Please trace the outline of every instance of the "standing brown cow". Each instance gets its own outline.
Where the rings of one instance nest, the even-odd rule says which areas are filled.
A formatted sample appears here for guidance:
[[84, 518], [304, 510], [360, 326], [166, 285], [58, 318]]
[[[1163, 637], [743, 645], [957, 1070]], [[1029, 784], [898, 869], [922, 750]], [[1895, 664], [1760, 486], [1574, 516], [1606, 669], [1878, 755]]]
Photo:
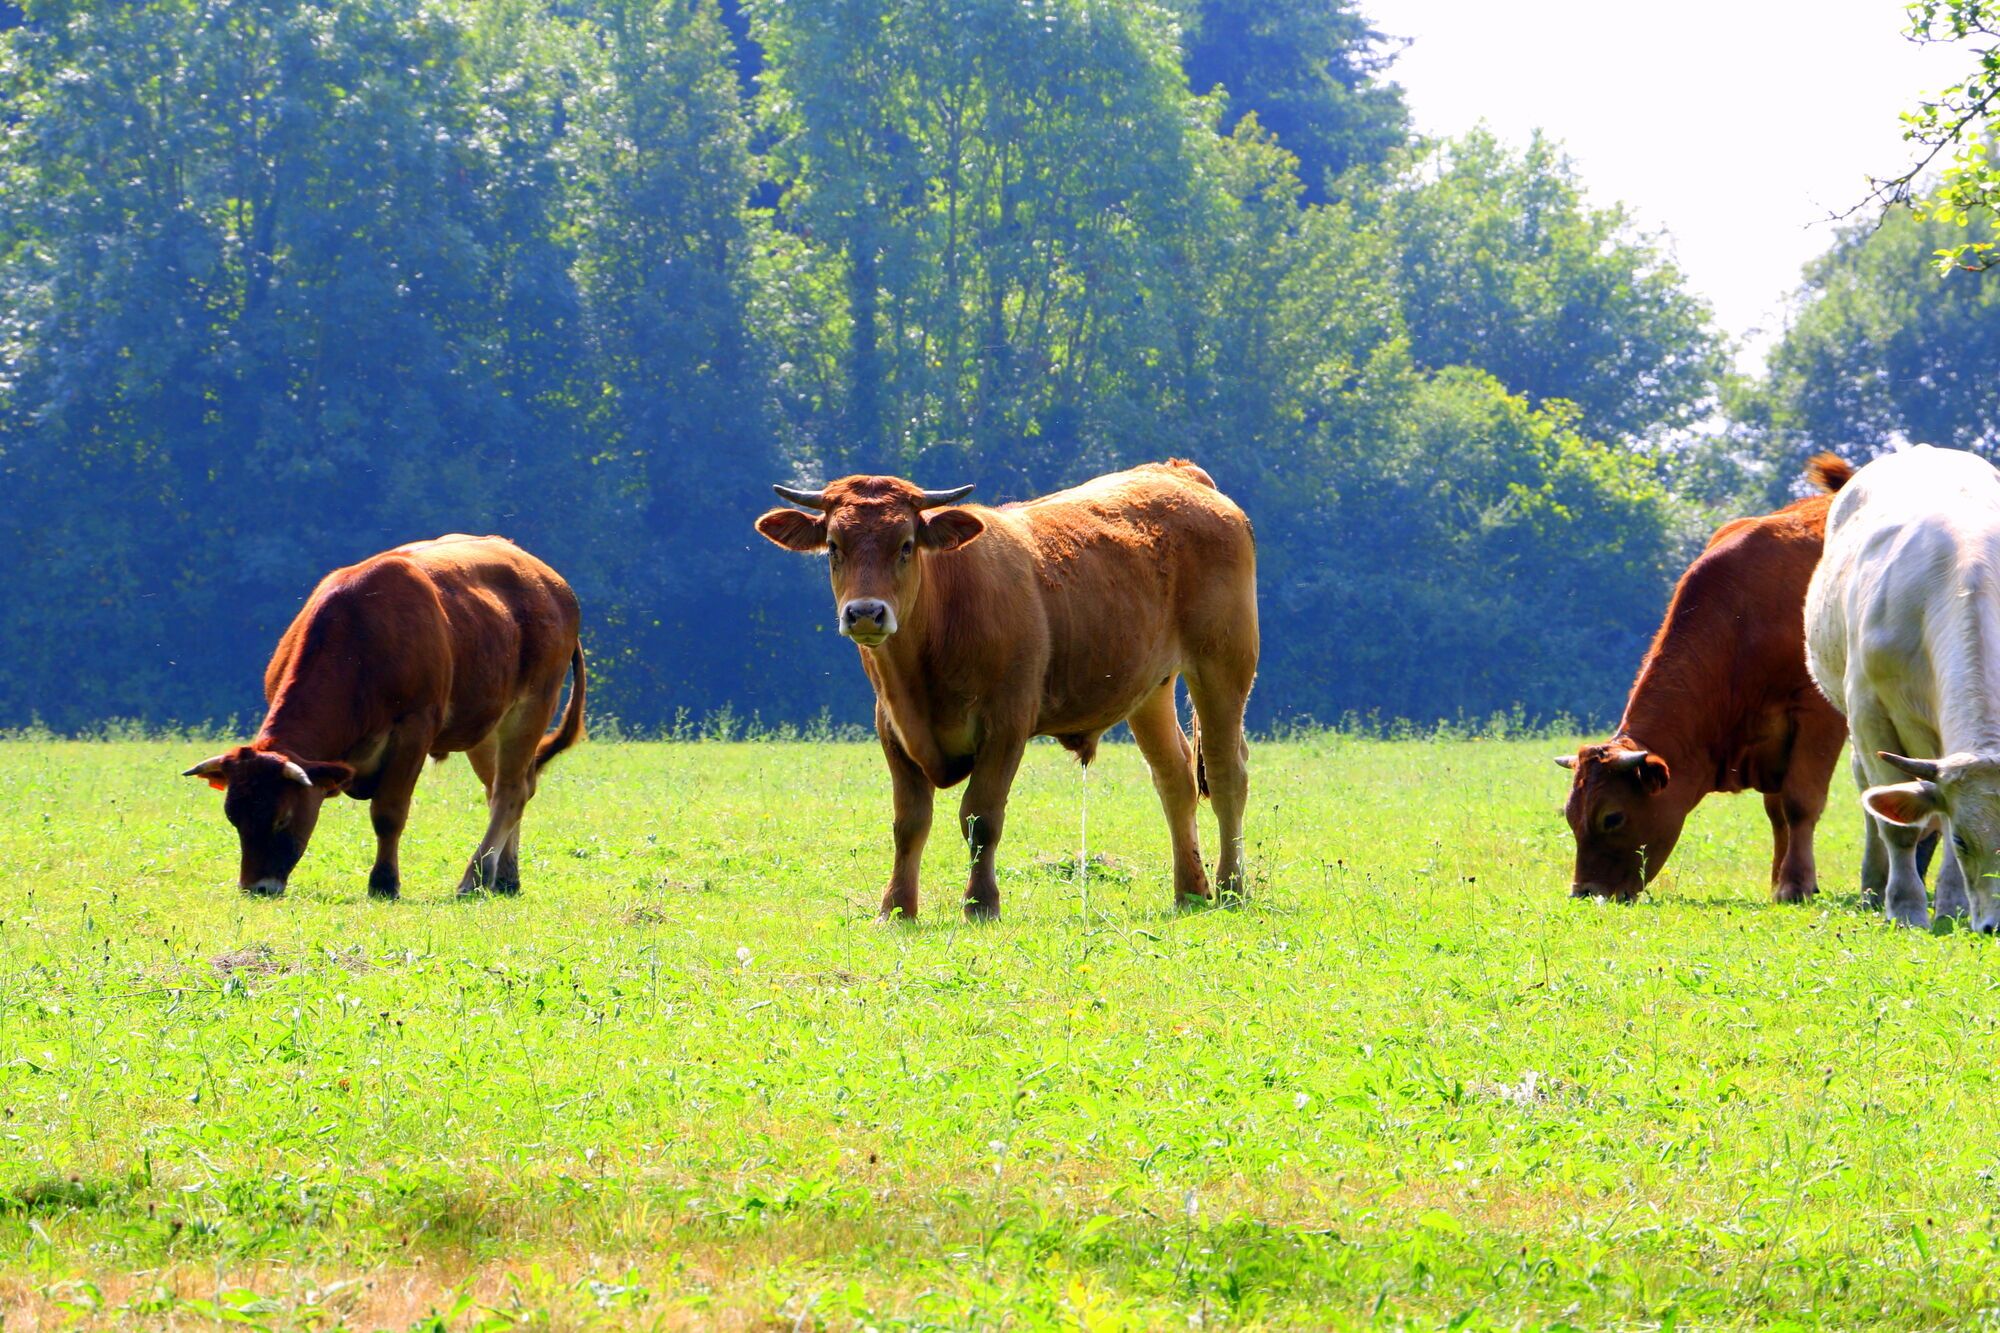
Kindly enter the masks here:
[[1816, 687], [1806, 669], [1803, 622], [1805, 593], [1821, 554], [1831, 497], [1853, 473], [1851, 465], [1829, 453], [1812, 459], [1807, 474], [1822, 490], [1774, 513], [1732, 521], [1720, 528], [1679, 581], [1612, 739], [1556, 760], [1575, 773], [1565, 812], [1577, 845], [1572, 895], [1634, 899], [1665, 865], [1691, 810], [1707, 793], [1761, 791], [1773, 834], [1772, 893], [1778, 901], [1801, 902], [1817, 892], [1812, 838], [1846, 734], [1845, 722]]
[[[369, 801], [379, 850], [368, 881], [371, 895], [393, 899], [399, 892], [398, 846], [423, 760], [464, 750], [487, 791], [490, 821], [458, 891], [519, 892], [519, 824], [543, 766], [583, 736], [585, 681], [578, 602], [563, 578], [503, 538], [453, 535], [397, 548], [325, 576], [286, 632], [265, 673], [268, 713], [256, 739], [187, 769], [225, 793], [224, 813], [238, 830], [241, 848], [240, 889], [277, 897], [305, 851], [325, 797], [337, 792]], [[571, 668], [575, 677], [559, 731], [546, 735]]]
[[[964, 908], [969, 919], [999, 915], [995, 861], [1010, 785], [1030, 737], [1052, 734], [1088, 764], [1104, 731], [1126, 720], [1152, 773], [1171, 833], [1177, 901], [1212, 898], [1196, 838], [1198, 793], [1211, 794], [1221, 832], [1216, 885], [1226, 897], [1246, 891], [1241, 830], [1247, 783], [1243, 716], [1258, 656], [1254, 542], [1249, 521], [1197, 465], [1176, 459], [1101, 477], [1068, 491], [1001, 508], [949, 507], [972, 488], [933, 493], [891, 476], [851, 476], [813, 492], [776, 487], [780, 497], [817, 512], [775, 508], [756, 521], [758, 532], [789, 551], [828, 553], [839, 631], [855, 642], [876, 695], [876, 728], [893, 778], [895, 861], [881, 908], [883, 919], [917, 916], [920, 859], [931, 825], [934, 790], [968, 780], [959, 827], [973, 857]], [[1175, 709], [1175, 680], [1185, 674], [1195, 707], [1198, 760], [1192, 756]]]

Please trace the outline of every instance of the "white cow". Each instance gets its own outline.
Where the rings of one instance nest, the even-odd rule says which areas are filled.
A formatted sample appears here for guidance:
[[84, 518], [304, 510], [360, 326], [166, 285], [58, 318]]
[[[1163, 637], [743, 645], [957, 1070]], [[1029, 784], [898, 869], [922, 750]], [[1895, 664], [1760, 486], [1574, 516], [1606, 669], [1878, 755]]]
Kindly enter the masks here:
[[2000, 472], [1971, 453], [1920, 446], [1877, 459], [1858, 471], [1831, 505], [1823, 557], [1809, 587], [1805, 611], [1808, 665], [1817, 684], [1849, 721], [1855, 774], [1869, 816], [1863, 867], [1864, 889], [1881, 891], [1887, 917], [1906, 926], [1927, 926], [1930, 917], [1915, 848], [1926, 830], [1941, 823], [1952, 838], [1938, 886], [1938, 914], [1964, 914], [1969, 877], [1971, 924], [1984, 931], [2000, 930], [2000, 897], [1990, 876], [2000, 873]]

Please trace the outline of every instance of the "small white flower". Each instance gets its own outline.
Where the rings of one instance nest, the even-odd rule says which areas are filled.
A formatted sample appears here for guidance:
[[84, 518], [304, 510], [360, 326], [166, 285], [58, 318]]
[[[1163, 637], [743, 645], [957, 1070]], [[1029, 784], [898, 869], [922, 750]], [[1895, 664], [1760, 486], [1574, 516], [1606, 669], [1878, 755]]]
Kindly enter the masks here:
[[736, 955], [740, 966], [748, 968], [753, 956], [752, 951], [746, 946], [739, 946]]
[[1293, 1104], [1295, 1110], [1303, 1110], [1309, 1105], [1311, 1098], [1307, 1093], [1301, 1092], [1295, 1094]]

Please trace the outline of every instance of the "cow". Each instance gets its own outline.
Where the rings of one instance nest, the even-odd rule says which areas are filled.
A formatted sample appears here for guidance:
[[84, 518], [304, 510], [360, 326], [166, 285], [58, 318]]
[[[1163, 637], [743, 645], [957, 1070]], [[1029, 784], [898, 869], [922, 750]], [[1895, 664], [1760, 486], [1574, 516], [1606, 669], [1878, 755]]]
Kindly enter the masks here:
[[1720, 528], [1680, 579], [1611, 738], [1555, 760], [1574, 774], [1564, 812], [1577, 845], [1571, 895], [1633, 900], [1664, 868], [1692, 809], [1710, 792], [1761, 792], [1773, 835], [1772, 894], [1780, 902], [1804, 902], [1817, 892], [1813, 837], [1846, 734], [1845, 723], [1806, 674], [1802, 612], [1808, 584], [1820, 556], [1828, 509], [1854, 469], [1832, 453], [1811, 460], [1807, 474], [1820, 491], [1767, 515], [1737, 519]]
[[[253, 895], [280, 897], [309, 842], [324, 800], [334, 792], [369, 801], [378, 850], [367, 886], [372, 897], [395, 899], [400, 890], [398, 847], [423, 761], [464, 750], [488, 794], [489, 823], [457, 892], [519, 893], [519, 824], [545, 764], [583, 737], [586, 678], [577, 598], [555, 571], [503, 538], [454, 534], [395, 548], [325, 576], [286, 631], [264, 674], [267, 714], [256, 738], [185, 770], [224, 793], [224, 813], [240, 835], [239, 889]], [[574, 677], [559, 729], [548, 733], [568, 673]]]
[[1805, 610], [1808, 665], [1815, 681], [1846, 719], [1854, 740], [1852, 767], [1869, 820], [1863, 858], [1863, 891], [1879, 890], [1886, 918], [1904, 926], [1926, 927], [1931, 919], [1917, 846], [1926, 831], [1941, 827], [1950, 837], [1949, 855], [1939, 876], [1938, 915], [1969, 915], [1976, 930], [2000, 930], [1993, 876], [2000, 873], [2000, 472], [1970, 452], [1919, 446], [1880, 457], [1859, 470], [1831, 507], [1824, 557], [1810, 584]]
[[[997, 508], [957, 505], [973, 488], [931, 491], [890, 476], [848, 476], [815, 491], [777, 486], [778, 496], [802, 508], [774, 508], [755, 521], [761, 535], [794, 553], [827, 553], [839, 633], [854, 642], [876, 698], [875, 725], [893, 784], [894, 865], [880, 905], [882, 920], [915, 919], [919, 908], [919, 866], [931, 823], [934, 790], [967, 782], [958, 823], [972, 860], [962, 906], [969, 920], [998, 918], [1000, 902], [995, 866], [1011, 784], [1029, 739], [1050, 734], [1088, 765], [1104, 731], [1125, 720], [1149, 768], [1170, 829], [1176, 902], [1185, 905], [1246, 894], [1242, 824], [1248, 784], [1243, 719], [1259, 656], [1254, 540], [1250, 522], [1199, 466], [1180, 459], [1101, 476], [1072, 489]], [[1205, 875], [1195, 827], [1198, 799], [1211, 796], [1221, 837], [1214, 886]], [[1185, 676], [1196, 716], [1193, 752], [1177, 718], [1176, 679]]]

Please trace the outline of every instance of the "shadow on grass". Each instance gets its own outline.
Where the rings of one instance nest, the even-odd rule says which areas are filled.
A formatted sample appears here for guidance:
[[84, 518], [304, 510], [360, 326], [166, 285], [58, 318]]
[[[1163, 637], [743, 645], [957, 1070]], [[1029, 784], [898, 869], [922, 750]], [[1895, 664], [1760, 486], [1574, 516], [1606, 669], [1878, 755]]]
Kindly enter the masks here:
[[66, 1177], [56, 1176], [34, 1180], [0, 1190], [0, 1215], [41, 1215], [71, 1211], [93, 1211], [118, 1206], [127, 1196], [130, 1190], [124, 1182], [103, 1178]]

